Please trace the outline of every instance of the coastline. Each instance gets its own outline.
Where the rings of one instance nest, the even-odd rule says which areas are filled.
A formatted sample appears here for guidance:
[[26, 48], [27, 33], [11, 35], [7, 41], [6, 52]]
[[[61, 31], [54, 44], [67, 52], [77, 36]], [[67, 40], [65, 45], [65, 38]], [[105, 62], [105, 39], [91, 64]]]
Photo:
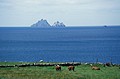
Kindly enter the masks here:
[[[0, 62], [0, 68], [14, 67], [38, 67], [36, 66], [40, 67], [44, 67], [45, 65], [45, 67], [50, 66], [60, 65], [61, 66], [69, 66], [74, 65], [75, 66], [84, 65], [88, 65], [92, 64], [97, 65], [102, 65], [103, 66], [107, 63], [103, 63], [97, 62], [92, 63], [88, 62], [90, 63], [86, 62]], [[115, 64], [109, 63], [110, 66], [120, 66], [120, 64]]]

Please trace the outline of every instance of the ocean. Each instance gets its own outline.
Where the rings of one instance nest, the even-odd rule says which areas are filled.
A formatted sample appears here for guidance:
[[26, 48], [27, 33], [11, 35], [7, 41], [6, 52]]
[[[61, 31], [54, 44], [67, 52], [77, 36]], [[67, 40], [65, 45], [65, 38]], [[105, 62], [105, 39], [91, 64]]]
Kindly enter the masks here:
[[46, 62], [73, 62], [71, 61], [80, 62], [95, 62], [97, 61], [102, 63], [109, 62], [120, 64], [120, 27], [118, 26], [105, 27], [101, 26], [97, 27], [75, 27], [55, 28], [41, 28], [21, 27], [0, 27], [0, 60], [1, 62], [5, 61], [14, 62], [22, 62], [20, 61], [27, 62], [38, 62], [41, 60], [45, 61]]

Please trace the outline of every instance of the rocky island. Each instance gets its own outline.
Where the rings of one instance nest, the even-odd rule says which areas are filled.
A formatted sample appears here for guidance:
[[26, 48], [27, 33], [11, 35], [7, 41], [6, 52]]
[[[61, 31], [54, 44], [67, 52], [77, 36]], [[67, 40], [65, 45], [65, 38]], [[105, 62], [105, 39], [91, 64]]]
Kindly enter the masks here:
[[55, 23], [51, 26], [47, 21], [47, 20], [42, 19], [36, 23], [30, 26], [33, 27], [45, 28], [48, 27], [65, 27], [65, 26], [62, 22], [56, 21], [58, 22], [53, 22]]
[[54, 27], [65, 27], [65, 26], [61, 21], [61, 23], [58, 21], [56, 22], [51, 26]]
[[51, 27], [51, 25], [46, 21], [48, 20], [44, 20], [42, 19], [36, 23], [30, 26], [33, 27]]

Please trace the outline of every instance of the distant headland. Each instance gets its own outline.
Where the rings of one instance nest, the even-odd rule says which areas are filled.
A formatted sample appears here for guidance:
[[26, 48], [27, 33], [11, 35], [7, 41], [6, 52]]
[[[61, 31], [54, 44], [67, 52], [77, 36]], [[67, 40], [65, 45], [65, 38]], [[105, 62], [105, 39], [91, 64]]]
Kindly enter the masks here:
[[47, 20], [42, 19], [40, 20], [34, 24], [30, 26], [33, 27], [45, 28], [48, 27], [65, 27], [65, 24], [63, 22], [59, 22], [59, 21], [53, 23], [55, 24], [51, 25], [47, 22]]

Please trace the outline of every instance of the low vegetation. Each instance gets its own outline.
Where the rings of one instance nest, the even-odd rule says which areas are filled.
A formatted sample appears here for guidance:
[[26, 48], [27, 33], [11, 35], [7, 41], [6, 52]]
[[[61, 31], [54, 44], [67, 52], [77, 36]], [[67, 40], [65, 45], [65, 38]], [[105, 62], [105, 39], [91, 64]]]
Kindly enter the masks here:
[[[92, 70], [90, 65], [89, 65], [81, 64], [83, 65], [75, 66], [75, 70], [73, 71], [69, 71], [67, 66], [61, 66], [61, 71], [56, 71], [55, 66], [37, 67], [32, 66], [30, 67], [12, 67], [0, 68], [0, 79], [120, 79], [120, 70], [118, 66], [110, 67], [105, 67], [102, 65], [94, 65], [100, 67], [100, 70]], [[19, 63], [15, 63], [1, 62], [0, 65], [10, 65], [21, 64]]]

